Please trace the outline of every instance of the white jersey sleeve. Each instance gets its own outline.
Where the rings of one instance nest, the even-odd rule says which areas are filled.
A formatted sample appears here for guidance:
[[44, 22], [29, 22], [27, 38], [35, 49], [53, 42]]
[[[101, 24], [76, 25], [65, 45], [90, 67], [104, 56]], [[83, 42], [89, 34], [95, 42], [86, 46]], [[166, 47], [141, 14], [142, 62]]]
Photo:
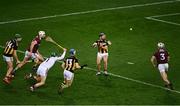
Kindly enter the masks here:
[[64, 51], [62, 55], [59, 57], [57, 57], [57, 61], [64, 59], [66, 52]]

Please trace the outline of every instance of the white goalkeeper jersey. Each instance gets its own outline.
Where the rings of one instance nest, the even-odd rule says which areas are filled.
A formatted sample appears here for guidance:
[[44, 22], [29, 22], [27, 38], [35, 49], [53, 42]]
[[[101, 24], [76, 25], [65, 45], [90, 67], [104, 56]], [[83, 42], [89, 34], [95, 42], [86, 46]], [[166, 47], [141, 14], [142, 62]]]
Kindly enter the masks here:
[[64, 53], [59, 57], [52, 57], [48, 58], [43, 62], [40, 64], [40, 67], [44, 67], [48, 69], [49, 70], [55, 63], [57, 61], [64, 59], [66, 52], [62, 52]]

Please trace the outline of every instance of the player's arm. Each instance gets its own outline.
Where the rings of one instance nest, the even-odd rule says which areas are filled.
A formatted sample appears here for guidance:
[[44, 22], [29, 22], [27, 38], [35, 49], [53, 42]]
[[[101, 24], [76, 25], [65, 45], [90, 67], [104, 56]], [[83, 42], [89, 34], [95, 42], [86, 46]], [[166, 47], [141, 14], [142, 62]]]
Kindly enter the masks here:
[[154, 67], [156, 67], [157, 66], [156, 61], [156, 57], [154, 56], [151, 57], [151, 62]]
[[16, 60], [16, 63], [19, 64], [20, 62], [17, 55], [17, 50], [14, 50], [13, 56]]
[[168, 56], [168, 63], [170, 60], [170, 56]]
[[97, 42], [94, 42], [92, 45], [92, 47], [96, 48], [97, 46]]
[[64, 48], [63, 50], [64, 50], [63, 54], [59, 57], [58, 56], [57, 60], [61, 60], [64, 59], [64, 58], [66, 54], [67, 49]]
[[76, 64], [75, 62], [76, 68], [77, 69], [84, 69], [82, 68], [87, 67], [87, 64], [80, 66], [81, 65], [77, 62]]
[[109, 45], [112, 45], [112, 42], [111, 41], [107, 41], [108, 46]]
[[19, 64], [20, 62], [17, 55], [17, 51], [18, 47], [16, 43], [15, 42], [14, 46], [13, 50], [14, 48], [13, 56], [16, 60], [16, 64]]
[[167, 55], [168, 63], [170, 60], [170, 56], [168, 51]]
[[75, 65], [76, 69], [81, 69], [81, 65], [80, 67], [79, 63], [76, 62]]
[[63, 62], [61, 66], [64, 70], [65, 68], [65, 62]]

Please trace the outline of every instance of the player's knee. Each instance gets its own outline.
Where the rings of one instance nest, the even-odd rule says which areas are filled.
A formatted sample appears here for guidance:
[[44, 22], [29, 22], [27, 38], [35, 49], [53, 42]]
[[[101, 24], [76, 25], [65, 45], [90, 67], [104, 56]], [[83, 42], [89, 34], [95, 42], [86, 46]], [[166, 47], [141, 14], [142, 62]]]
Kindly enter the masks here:
[[97, 65], [100, 66], [102, 64], [99, 62], [97, 62]]
[[13, 67], [11, 66], [7, 68], [9, 69], [7, 70], [13, 70]]
[[45, 85], [45, 82], [42, 82], [42, 85]]
[[39, 62], [39, 59], [35, 58], [37, 59], [34, 59], [34, 62], [37, 63]]
[[12, 69], [13, 67], [12, 63], [11, 65], [10, 63], [7, 67], [9, 68], [7, 69]]
[[168, 81], [166, 76], [164, 76], [162, 77], [164, 81]]
[[73, 84], [68, 84], [67, 87], [69, 87]]
[[28, 62], [26, 61], [28, 60], [23, 60], [18, 66], [21, 67]]
[[104, 61], [104, 64], [107, 65], [107, 61]]
[[67, 85], [69, 88], [72, 84], [72, 81], [68, 81]]
[[45, 85], [45, 82], [43, 81], [39, 83], [42, 85]]

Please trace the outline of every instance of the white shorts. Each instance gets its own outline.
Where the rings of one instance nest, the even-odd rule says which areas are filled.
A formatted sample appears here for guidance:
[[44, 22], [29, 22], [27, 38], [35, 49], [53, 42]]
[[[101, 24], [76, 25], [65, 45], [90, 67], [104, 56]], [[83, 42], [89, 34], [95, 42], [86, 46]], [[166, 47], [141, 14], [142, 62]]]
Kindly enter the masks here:
[[64, 78], [68, 80], [73, 80], [74, 76], [74, 73], [71, 72], [67, 70], [64, 70]]
[[[36, 53], [32, 53], [32, 56], [30, 58], [33, 60], [37, 58], [38, 56], [38, 54]], [[29, 55], [27, 55], [31, 52], [27, 51], [25, 53], [25, 58], [29, 57]]]
[[45, 77], [46, 77], [48, 72], [48, 68], [41, 66], [39, 66], [37, 71], [37, 75], [39, 75]]
[[158, 68], [161, 74], [162, 71], [163, 72], [168, 71], [169, 65], [170, 64], [166, 63], [164, 64], [160, 64], [159, 63]]
[[13, 57], [8, 57], [3, 55], [3, 60], [7, 62], [11, 62], [10, 61], [12, 62], [13, 61]]
[[101, 59], [105, 57], [105, 56], [109, 56], [109, 54], [107, 53], [99, 53], [98, 51], [97, 56], [97, 57]]

